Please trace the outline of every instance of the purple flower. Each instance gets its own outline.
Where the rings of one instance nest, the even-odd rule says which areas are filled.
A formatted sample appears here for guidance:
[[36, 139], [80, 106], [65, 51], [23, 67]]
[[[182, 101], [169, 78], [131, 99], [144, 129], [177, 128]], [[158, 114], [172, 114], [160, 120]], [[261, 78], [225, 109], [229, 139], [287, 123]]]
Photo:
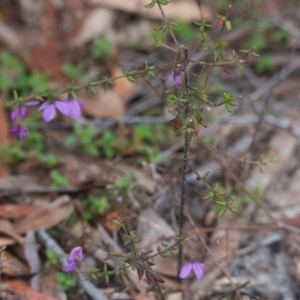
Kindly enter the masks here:
[[56, 109], [58, 109], [61, 113], [65, 115], [69, 115], [69, 107], [68, 103], [62, 101], [56, 100], [55, 101], [51, 103], [45, 102], [40, 106], [39, 111], [43, 111], [43, 117], [45, 122], [48, 122], [52, 120], [56, 115]]
[[190, 262], [184, 266], [182, 268], [180, 272], [179, 277], [183, 279], [187, 277], [190, 273], [193, 268], [195, 274], [197, 278], [197, 279], [201, 279], [203, 277], [205, 266], [204, 264], [194, 261], [192, 261]]
[[28, 136], [28, 132], [27, 128], [21, 125], [21, 124], [17, 124], [15, 125], [11, 128], [10, 132], [14, 134], [20, 134], [18, 135], [22, 138], [27, 138]]
[[62, 101], [56, 100], [54, 102], [50, 103], [46, 102], [41, 105], [39, 109], [39, 111], [43, 111], [43, 117], [46, 123], [52, 120], [56, 115], [56, 109], [57, 109], [63, 114], [72, 118], [76, 120], [81, 116], [81, 110], [84, 105], [80, 101], [73, 99], [67, 99], [66, 101]]
[[181, 84], [181, 82], [180, 73], [184, 72], [184, 65], [180, 65], [182, 66], [176, 68], [173, 73], [173, 77], [174, 83], [176, 88], [179, 88]]
[[77, 267], [78, 260], [81, 260], [83, 256], [83, 251], [82, 247], [78, 246], [72, 249], [70, 254], [67, 260], [68, 264], [62, 268], [63, 272], [70, 272], [76, 269]]
[[69, 108], [69, 111], [68, 116], [76, 120], [81, 117], [81, 110], [84, 106], [84, 104], [78, 100], [74, 99], [68, 99], [66, 102]]
[[12, 112], [11, 115], [11, 119], [13, 122], [17, 120], [20, 117], [24, 119], [27, 115], [27, 108], [23, 106], [18, 106], [20, 107], [16, 107]]
[[181, 83], [181, 79], [179, 75], [176, 71], [174, 71], [173, 76], [174, 83], [176, 88], [180, 88], [179, 87]]

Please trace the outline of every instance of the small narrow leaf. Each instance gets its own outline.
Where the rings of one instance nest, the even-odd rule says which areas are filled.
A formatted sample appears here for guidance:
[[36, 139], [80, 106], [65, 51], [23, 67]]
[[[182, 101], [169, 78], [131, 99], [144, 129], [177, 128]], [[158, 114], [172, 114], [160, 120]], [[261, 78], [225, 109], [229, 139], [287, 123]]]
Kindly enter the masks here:
[[157, 0], [153, 0], [148, 4], [144, 6], [144, 7], [149, 9], [153, 7], [154, 7], [154, 6], [157, 2]]
[[226, 212], [227, 211], [227, 207], [226, 206], [224, 207], [223, 208], [219, 213], [219, 217], [223, 216]]

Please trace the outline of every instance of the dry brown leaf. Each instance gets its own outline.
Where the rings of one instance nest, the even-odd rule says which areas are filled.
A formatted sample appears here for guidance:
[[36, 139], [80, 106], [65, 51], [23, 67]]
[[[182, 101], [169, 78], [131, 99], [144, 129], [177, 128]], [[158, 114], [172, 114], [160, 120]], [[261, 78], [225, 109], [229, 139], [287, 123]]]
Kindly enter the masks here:
[[10, 252], [6, 250], [2, 250], [4, 251], [4, 256], [5, 258], [1, 260], [3, 260], [4, 268], [0, 271], [3, 273], [7, 275], [14, 276], [29, 275], [30, 273], [29, 267], [22, 261], [20, 259]]
[[47, 229], [57, 225], [59, 223], [67, 218], [72, 213], [73, 209], [73, 204], [71, 201], [69, 196], [63, 195], [58, 198], [51, 204], [45, 207], [38, 208], [25, 218], [17, 222], [15, 225], [17, 232], [22, 233], [26, 233], [29, 229], [34, 231], [41, 227]]
[[87, 91], [81, 91], [77, 93], [78, 98], [84, 103], [85, 107], [85, 113], [90, 116], [94, 117], [105, 118], [110, 118], [117, 119], [123, 116], [125, 108], [125, 104], [121, 97], [117, 93], [112, 90], [110, 90], [105, 93], [103, 89], [99, 87], [96, 88], [96, 96]]
[[22, 244], [24, 243], [24, 239], [20, 236], [18, 234], [15, 229], [14, 225], [9, 221], [5, 219], [0, 219], [0, 233], [5, 235], [11, 238], [17, 242], [17, 243]]
[[283, 223], [288, 225], [293, 226], [300, 228], [300, 215], [295, 216], [297, 217], [289, 218], [284, 218], [280, 220], [279, 221]]
[[[9, 137], [9, 129], [8, 120], [4, 106], [0, 98], [0, 145], [1, 145], [8, 141]], [[8, 165], [0, 163], [0, 178], [3, 178], [9, 175], [10, 169]]]
[[151, 292], [149, 293], [142, 293], [139, 291], [137, 291], [133, 288], [132, 287], [129, 291], [132, 298], [132, 299], [137, 300], [154, 300], [155, 298], [155, 297]]
[[[138, 225], [137, 234], [141, 240], [141, 242], [139, 245], [140, 249], [147, 246], [147, 245], [151, 245], [150, 249], [155, 251], [159, 245], [162, 249], [161, 243], [163, 237], [175, 236], [175, 233], [169, 224], [162, 218], [151, 208], [147, 208], [140, 213]], [[152, 267], [155, 271], [165, 275], [177, 277], [177, 261], [174, 257], [164, 258], [158, 256], [154, 258], [155, 266]], [[165, 243], [171, 245], [176, 241], [171, 241], [166, 240]]]
[[23, 62], [27, 67], [28, 69], [32, 70], [32, 60], [27, 50], [28, 49], [24, 49], [24, 42], [22, 38], [22, 33], [21, 33], [16, 30], [14, 30], [12, 26], [7, 25], [3, 22], [0, 22], [0, 41], [2, 45], [3, 45], [18, 56]]
[[39, 292], [33, 289], [29, 286], [23, 281], [19, 280], [1, 280], [1, 290], [8, 291], [6, 292], [11, 292], [17, 295], [17, 299], [21, 299], [40, 300], [56, 300], [58, 299], [51, 296], [41, 292]]
[[69, 81], [68, 77], [62, 72], [62, 66], [64, 62], [61, 49], [62, 37], [62, 33], [59, 22], [58, 23], [55, 8], [49, 1], [46, 1], [41, 19], [44, 20], [39, 22], [39, 27], [34, 33], [35, 39], [31, 40], [30, 47], [30, 56], [35, 59], [32, 60], [33, 68], [40, 71], [44, 71], [51, 74], [55, 80], [57, 82], [61, 84], [67, 84]]
[[[162, 19], [162, 17], [158, 7], [156, 6], [151, 9], [146, 9], [144, 6], [150, 3], [151, 0], [113, 0], [89, 0], [92, 5], [98, 5], [114, 9], [122, 10], [127, 12], [134, 13], [138, 14], [145, 17], [156, 19]], [[187, 21], [195, 21], [201, 19], [200, 11], [195, 1], [180, 0], [182, 1], [174, 1], [167, 5], [163, 7], [165, 14], [167, 18], [172, 18], [181, 19]], [[213, 21], [213, 14], [211, 10], [206, 6], [202, 5], [203, 18], [208, 21]]]
[[[173, 293], [168, 293], [168, 298], [166, 299], [171, 300], [182, 300], [182, 292], [175, 292]], [[179, 286], [175, 289], [180, 289], [181, 287], [178, 283], [177, 285]]]
[[154, 179], [153, 176], [152, 172], [149, 170], [147, 170], [143, 172], [138, 172], [137, 177], [136, 175], [137, 184], [144, 189], [149, 193], [153, 194], [158, 190], [160, 182], [159, 184], [158, 180]]
[[91, 185], [99, 187], [105, 187], [109, 184], [113, 184], [116, 179], [118, 178], [119, 172], [115, 171], [112, 167], [101, 164], [90, 163], [84, 162], [78, 157], [72, 156], [64, 157], [64, 164], [60, 171], [64, 176], [68, 178], [70, 184], [75, 187], [81, 186]]
[[37, 206], [31, 205], [26, 205], [14, 204], [7, 203], [3, 204], [0, 204], [0, 217], [2, 217], [12, 219], [18, 219], [26, 216], [32, 212], [36, 209], [37, 209]]
[[76, 36], [71, 40], [71, 46], [81, 46], [97, 37], [98, 36], [107, 32], [107, 30], [112, 26], [113, 18], [114, 14], [110, 10], [103, 8], [93, 8], [86, 16], [84, 20], [81, 25], [81, 28], [77, 32]]
[[6, 246], [13, 245], [17, 242], [15, 240], [10, 238], [4, 237], [0, 237], [0, 248]]
[[144, 247], [151, 244], [151, 249], [156, 250], [157, 245], [161, 243], [154, 244], [157, 240], [161, 240], [161, 238], [165, 237], [169, 238], [171, 236], [175, 236], [175, 232], [167, 222], [161, 217], [151, 208], [147, 208], [142, 211], [139, 217], [139, 220], [137, 232], [138, 235], [141, 240], [140, 247]]

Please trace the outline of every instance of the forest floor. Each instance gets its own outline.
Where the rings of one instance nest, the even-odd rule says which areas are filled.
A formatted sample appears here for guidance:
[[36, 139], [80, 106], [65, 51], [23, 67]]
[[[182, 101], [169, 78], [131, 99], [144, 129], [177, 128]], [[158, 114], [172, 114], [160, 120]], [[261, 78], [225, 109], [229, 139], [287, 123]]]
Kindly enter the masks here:
[[[183, 166], [184, 136], [177, 133], [176, 109], [166, 103], [169, 91], [174, 91], [173, 75], [176, 68], [176, 56], [167, 46], [155, 47], [160, 37], [159, 27], [165, 22], [157, 6], [147, 10], [144, 6], [151, 0], [43, 0], [1, 0], [0, 5], [0, 275], [0, 299], [87, 299], [142, 300], [163, 299], [157, 291], [147, 291], [151, 280], [139, 276], [137, 270], [128, 267], [119, 273], [120, 259], [116, 253], [129, 257], [133, 250], [118, 222], [137, 234], [137, 251], [155, 251], [174, 244], [179, 231], [179, 213]], [[211, 104], [219, 103], [224, 91], [239, 97], [231, 113], [225, 107], [215, 105], [201, 111], [206, 127], [199, 126], [192, 138], [188, 158], [185, 220], [182, 237], [189, 248], [183, 248], [184, 264], [192, 257], [206, 266], [201, 281], [192, 276], [178, 282], [178, 251], [166, 257], [155, 256], [153, 270], [165, 283], [159, 283], [166, 300], [227, 299], [300, 299], [300, 131], [300, 55], [300, 2], [279, 0], [261, 1], [217, 1], [175, 0], [163, 7], [166, 17], [182, 25], [171, 27], [179, 43], [189, 50], [191, 84], [200, 88], [203, 83], [202, 75], [209, 69], [205, 91]], [[16, 96], [27, 97], [37, 90], [64, 90], [70, 83], [85, 86], [98, 80], [104, 84], [76, 91], [76, 96], [84, 105], [81, 116], [76, 122], [60, 114], [47, 124], [36, 107], [28, 107], [29, 114], [24, 121], [30, 135], [25, 140], [10, 134], [12, 103]], [[245, 63], [210, 69], [196, 62], [211, 62], [214, 56], [199, 45], [199, 26], [194, 23], [203, 20], [212, 25], [218, 23], [218, 15], [226, 15], [229, 5], [232, 30], [207, 28], [207, 34], [213, 41], [228, 42], [224, 57], [234, 57], [234, 52], [242, 56], [241, 49], [259, 53]], [[65, 273], [61, 271], [71, 250], [78, 246], [83, 247], [83, 263], [75, 272]], [[235, 208], [220, 216], [222, 208], [206, 197], [213, 191], [223, 194], [225, 203]], [[86, 276], [89, 269], [113, 271], [108, 280]], [[127, 73], [145, 68], [145, 60], [153, 69], [154, 77]], [[177, 48], [167, 30], [164, 36], [165, 45]], [[209, 171], [205, 182], [199, 178]], [[118, 78], [113, 82], [106, 78]]]

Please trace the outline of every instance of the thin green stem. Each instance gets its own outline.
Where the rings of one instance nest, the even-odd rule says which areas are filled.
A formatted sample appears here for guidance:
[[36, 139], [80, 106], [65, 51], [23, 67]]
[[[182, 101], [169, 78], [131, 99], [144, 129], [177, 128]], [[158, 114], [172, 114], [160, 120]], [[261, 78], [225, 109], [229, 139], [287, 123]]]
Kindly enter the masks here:
[[167, 24], [168, 28], [168, 29], [174, 41], [178, 48], [179, 49], [181, 48], [178, 41], [177, 40], [173, 32], [168, 20], [167, 19], [164, 12], [162, 7], [160, 3], [158, 1], [157, 4], [159, 8], [164, 21]]

